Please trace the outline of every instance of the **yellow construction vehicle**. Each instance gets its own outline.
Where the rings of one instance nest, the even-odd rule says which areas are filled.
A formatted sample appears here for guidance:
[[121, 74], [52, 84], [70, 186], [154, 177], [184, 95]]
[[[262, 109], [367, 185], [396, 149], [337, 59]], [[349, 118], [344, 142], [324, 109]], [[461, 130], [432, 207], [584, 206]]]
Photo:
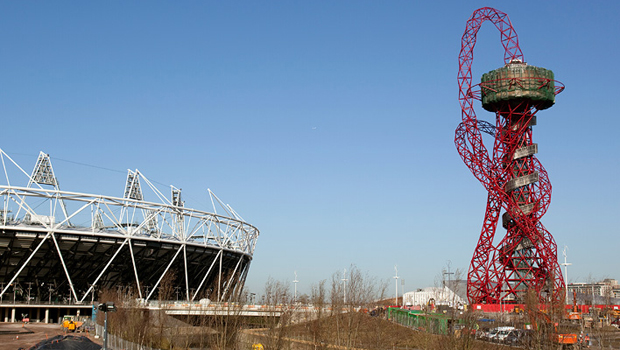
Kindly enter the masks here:
[[77, 321], [77, 320], [76, 316], [70, 315], [65, 315], [63, 318], [62, 327], [66, 330], [70, 332], [72, 332], [81, 331], [81, 327], [84, 323], [81, 321]]

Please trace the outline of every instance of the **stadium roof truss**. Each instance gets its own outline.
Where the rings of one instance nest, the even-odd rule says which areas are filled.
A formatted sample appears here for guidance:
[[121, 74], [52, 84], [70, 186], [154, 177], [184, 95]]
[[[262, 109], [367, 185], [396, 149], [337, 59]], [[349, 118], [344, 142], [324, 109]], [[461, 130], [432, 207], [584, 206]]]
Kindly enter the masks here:
[[[259, 234], [258, 229], [244, 221], [229, 205], [225, 204], [208, 189], [214, 213], [184, 207], [180, 190], [171, 185], [171, 195], [168, 199], [138, 170], [128, 170], [124, 198], [65, 191], [60, 190], [49, 155], [41, 152], [32, 173], [28, 174], [0, 148], [0, 158], [6, 183], [0, 182], [1, 207], [0, 216], [0, 298], [13, 286], [13, 292], [22, 280], [35, 285], [37, 299], [70, 294], [69, 301], [82, 302], [99, 287], [130, 285], [136, 288], [138, 297], [148, 300], [154, 297], [168, 271], [174, 271], [178, 289], [187, 301], [203, 296], [221, 300], [243, 287]], [[141, 184], [145, 182], [159, 202], [145, 201]], [[15, 186], [10, 179], [15, 174], [25, 177], [27, 186]], [[217, 205], [224, 209], [226, 215], [216, 214]]]

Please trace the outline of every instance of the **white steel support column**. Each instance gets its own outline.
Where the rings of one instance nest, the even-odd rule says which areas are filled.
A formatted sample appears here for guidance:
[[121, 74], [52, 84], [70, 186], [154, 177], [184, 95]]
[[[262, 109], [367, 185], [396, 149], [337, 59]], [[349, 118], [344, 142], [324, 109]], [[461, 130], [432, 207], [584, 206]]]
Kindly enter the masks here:
[[230, 287], [232, 280], [235, 278], [237, 270], [240, 264], [243, 260], [243, 256], [241, 256], [238, 262], [235, 267], [234, 271], [233, 272], [227, 283], [226, 289], [224, 291], [223, 295], [224, 297], [227, 293]]
[[223, 255], [223, 250], [221, 250], [222, 254], [221, 253], [219, 263], [218, 282], [218, 301], [221, 300], [221, 281], [222, 273]]
[[51, 237], [57, 250], [61, 263], [65, 272], [65, 274], [69, 283], [70, 289], [75, 300], [77, 301], [78, 299], [77, 295], [74, 288], [71, 278], [65, 263], [59, 246], [55, 237], [54, 232], [53, 234], [52, 232]]
[[149, 294], [146, 299], [146, 301], [148, 301], [157, 288], [159, 284], [173, 263], [174, 262], [181, 251], [184, 250], [185, 244], [183, 244], [177, 251], [177, 252], [168, 265], [165, 270], [160, 277], [157, 282], [153, 287], [153, 289]]
[[242, 276], [239, 281], [241, 287], [242, 285], [242, 288], [245, 284], [245, 283], [249, 269], [250, 263], [249, 263], [245, 265], [244, 268], [242, 275]]
[[136, 280], [137, 287], [139, 295], [139, 298], [142, 299], [142, 296], [141, 287], [137, 270], [134, 254], [132, 246], [132, 242], [131, 239], [127, 239], [129, 240], [128, 244], [129, 246], [132, 263]]
[[211, 264], [211, 265], [203, 278], [199, 286], [196, 291], [192, 297], [191, 301], [194, 301], [195, 298], [198, 293], [202, 287], [212, 269], [219, 256], [222, 252], [221, 249], [216, 256]]
[[34, 256], [43, 244], [48, 237], [53, 233], [49, 232], [48, 232], [46, 236], [43, 238], [39, 244], [31, 254], [26, 261], [20, 268], [7, 284], [0, 294], [0, 297], [2, 297], [6, 291], [19, 275], [23, 269], [27, 266], [30, 261]]
[[[0, 293], [0, 297], [4, 295], [5, 292], [21, 272], [27, 265], [41, 247], [45, 241], [51, 236], [57, 249], [62, 263], [65, 269], [65, 273], [67, 271], [58, 246], [54, 236], [53, 231], [48, 231], [46, 235], [35, 249], [31, 254], [26, 261], [10, 281], [4, 289]], [[67, 222], [74, 216], [89, 205], [91, 202], [82, 206], [80, 209], [70, 216], [66, 217], [63, 222]], [[74, 295], [75, 299], [77, 300], [74, 289], [70, 279], [68, 275], [69, 280], [68, 280]], [[61, 224], [59, 223], [56, 227]], [[22, 206], [20, 204], [20, 209]]]
[[186, 300], [189, 301], [190, 297], [189, 282], [188, 277], [188, 273], [187, 256], [186, 245], [183, 245], [184, 255], [184, 268], [185, 274], [186, 294]]
[[97, 285], [97, 284], [99, 280], [107, 270], [108, 268], [115, 259], [118, 254], [122, 249], [124, 245], [128, 242], [128, 238], [123, 241], [123, 242], [101, 272], [96, 279], [92, 284], [89, 289], [85, 292], [83, 296], [80, 300], [80, 302], [84, 302], [83, 301], [89, 293], [93, 290], [95, 285]]
[[56, 239], [54, 233], [51, 234], [52, 241], [53, 241], [58, 253], [60, 261], [68, 281], [71, 292], [71, 293], [76, 301], [78, 300], [77, 294], [75, 292], [74, 287], [72, 282], [67, 268], [63, 257]]
[[240, 292], [242, 291], [245, 284], [246, 279], [249, 269], [249, 267], [250, 263], [243, 265], [242, 269], [239, 274], [239, 279], [238, 279], [234, 288], [238, 290]]

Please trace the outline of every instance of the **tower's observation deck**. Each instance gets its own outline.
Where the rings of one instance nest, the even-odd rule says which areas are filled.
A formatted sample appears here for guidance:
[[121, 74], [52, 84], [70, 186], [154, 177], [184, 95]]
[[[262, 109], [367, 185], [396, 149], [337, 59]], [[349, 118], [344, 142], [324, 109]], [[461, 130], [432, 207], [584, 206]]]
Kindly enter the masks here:
[[550, 70], [529, 65], [525, 63], [515, 60], [501, 68], [483, 74], [480, 86], [481, 87], [482, 105], [485, 110], [492, 112], [496, 112], [502, 109], [502, 105], [507, 104], [518, 105], [526, 101], [536, 109], [541, 110], [551, 107], [555, 102], [555, 94], [554, 73]]

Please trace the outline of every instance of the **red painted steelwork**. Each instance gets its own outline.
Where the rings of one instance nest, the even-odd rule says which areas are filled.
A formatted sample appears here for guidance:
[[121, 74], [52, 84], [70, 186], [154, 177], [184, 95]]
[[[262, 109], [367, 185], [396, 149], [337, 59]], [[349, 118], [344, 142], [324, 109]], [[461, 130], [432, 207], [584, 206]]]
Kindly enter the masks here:
[[[524, 304], [473, 304], [469, 306], [472, 311], [477, 311], [489, 313], [497, 313], [501, 312], [508, 313], [515, 313], [515, 308], [519, 308], [521, 310], [526, 310], [527, 306]], [[620, 310], [620, 305], [609, 304], [609, 305], [602, 304], [600, 305], [578, 305], [578, 313], [589, 313], [590, 309], [594, 308], [600, 310]], [[573, 305], [564, 305], [564, 310], [568, 312], [572, 311]], [[538, 310], [546, 312], [548, 306], [544, 305], [539, 305]]]
[[[483, 22], [490, 20], [500, 32], [506, 67], [513, 65], [525, 65], [517, 36], [506, 14], [492, 8], [486, 7], [475, 11], [467, 23], [459, 56], [459, 99], [462, 110], [462, 121], [456, 130], [455, 143], [460, 156], [476, 178], [482, 183], [488, 193], [486, 210], [480, 237], [469, 268], [467, 291], [469, 302], [475, 304], [523, 303], [527, 290], [533, 290], [541, 301], [562, 301], [565, 286], [557, 259], [557, 247], [553, 238], [540, 221], [550, 204], [551, 187], [546, 170], [535, 156], [537, 145], [532, 142], [532, 127], [535, 123], [537, 110], [548, 108], [527, 97], [508, 100], [492, 106], [496, 115], [495, 125], [477, 119], [472, 100], [480, 98], [479, 85], [473, 86], [471, 69], [477, 33]], [[552, 89], [551, 97], [564, 89], [561, 83], [535, 76], [524, 76], [513, 83], [534, 84], [540, 82], [540, 87]], [[506, 236], [498, 243], [493, 243], [501, 210], [505, 210], [503, 225], [507, 230]], [[482, 133], [490, 134], [495, 138], [491, 155], [483, 143]], [[514, 155], [517, 150], [530, 150], [524, 155]]]

